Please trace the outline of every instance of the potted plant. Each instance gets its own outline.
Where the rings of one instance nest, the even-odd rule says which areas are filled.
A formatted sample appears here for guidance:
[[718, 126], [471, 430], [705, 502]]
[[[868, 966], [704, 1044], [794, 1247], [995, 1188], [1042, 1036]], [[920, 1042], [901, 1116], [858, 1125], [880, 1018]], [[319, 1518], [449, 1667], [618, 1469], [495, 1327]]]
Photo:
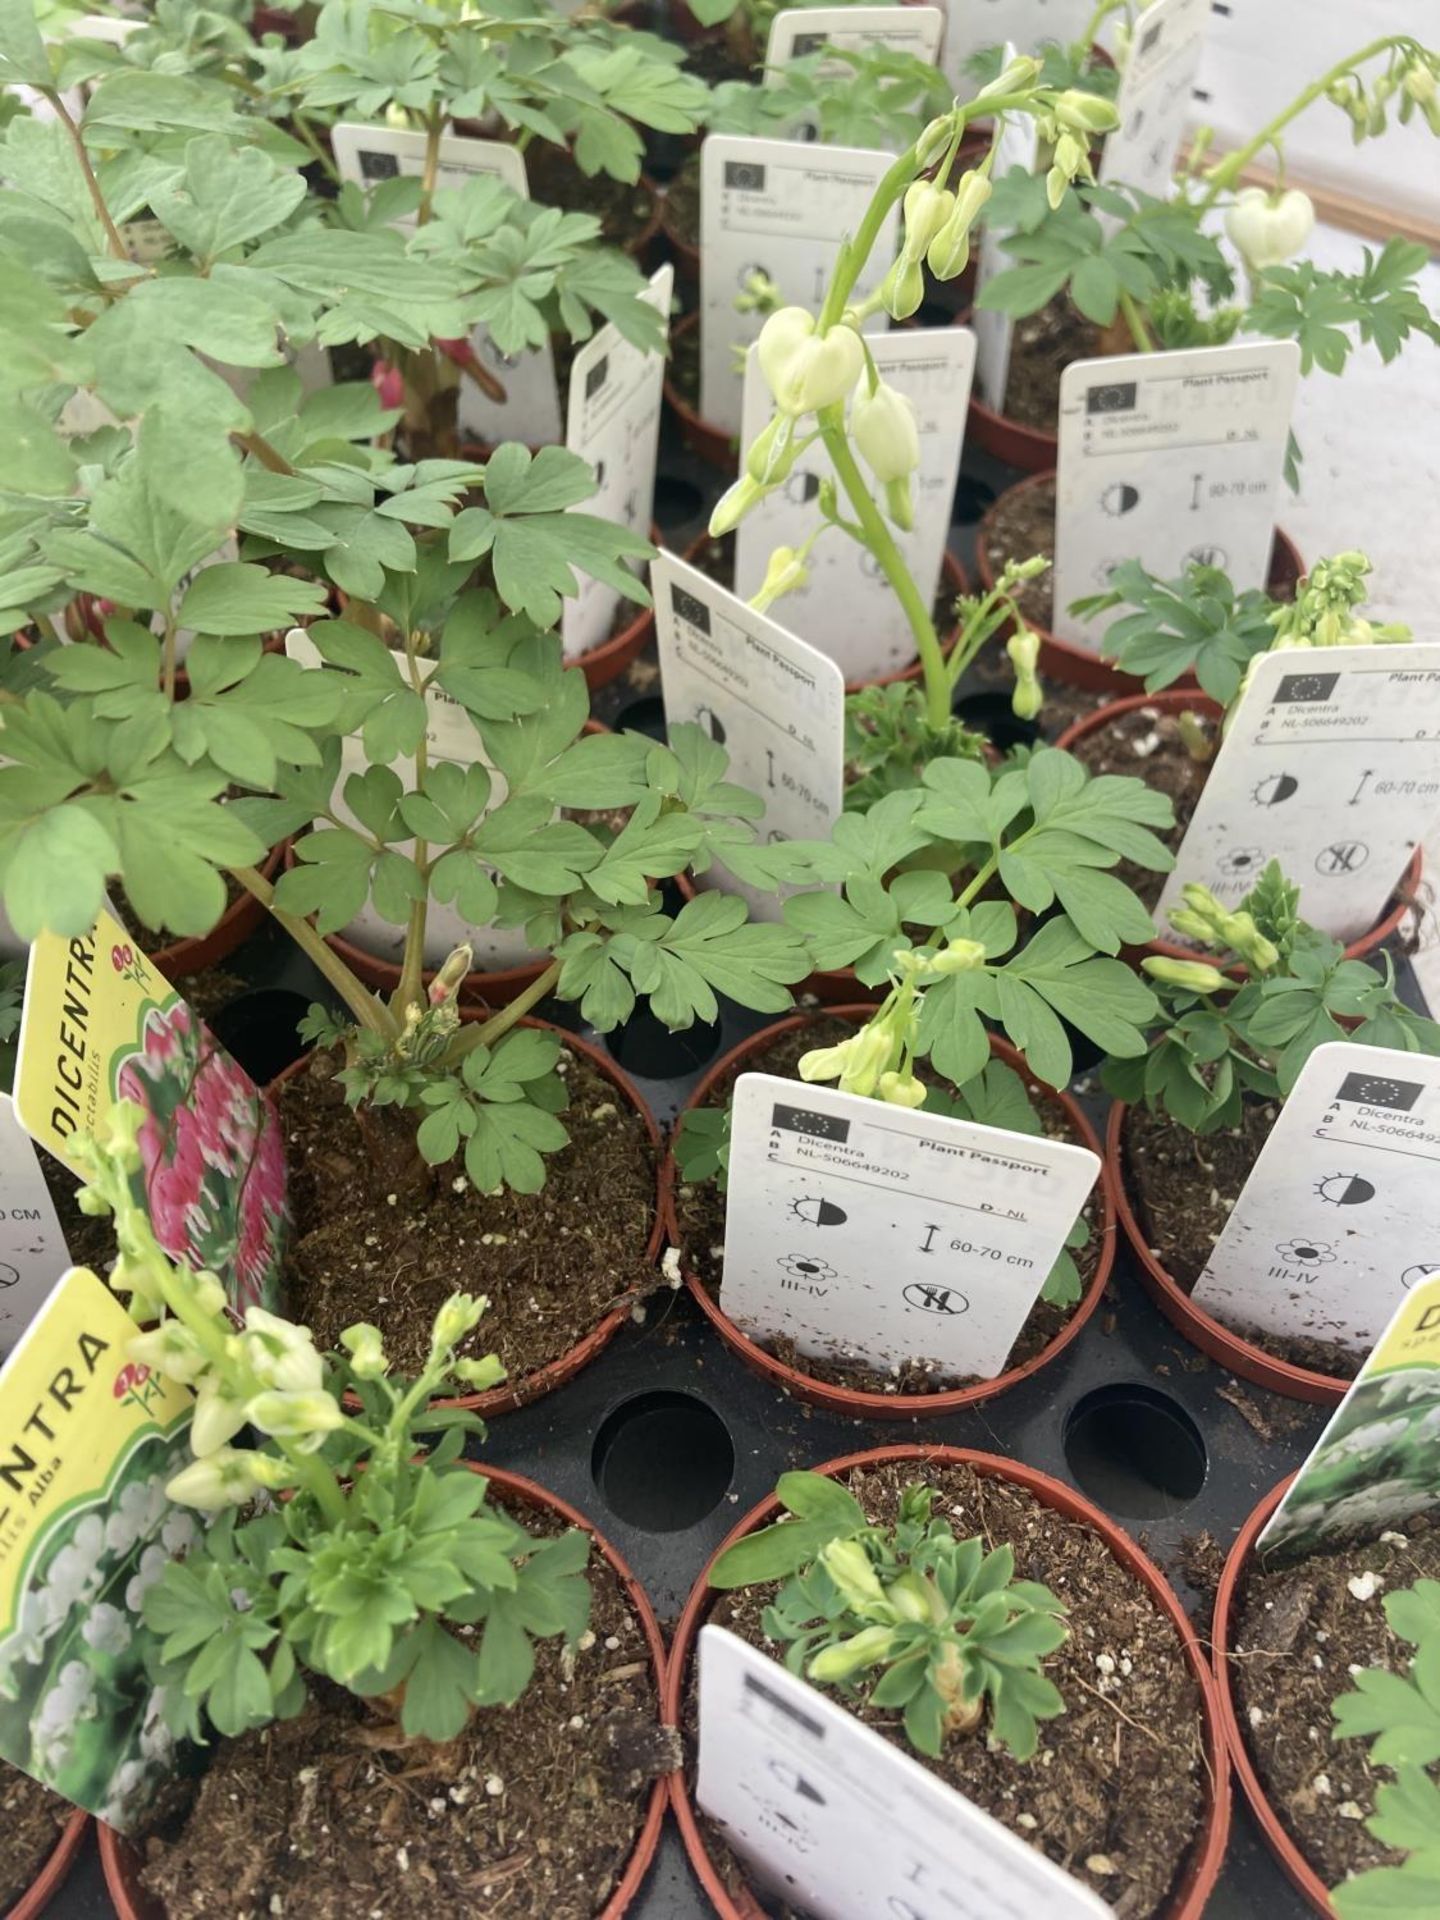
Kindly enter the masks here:
[[[1347, 957], [1339, 943], [1303, 923], [1295, 910], [1299, 895], [1273, 862], [1236, 912], [1229, 912], [1200, 886], [1189, 887], [1174, 918], [1187, 935], [1205, 941], [1215, 959], [1150, 957], [1141, 963], [1159, 995], [1160, 1014], [1148, 1053], [1106, 1063], [1102, 1079], [1114, 1098], [1106, 1144], [1119, 1214], [1148, 1289], [1166, 1314], [1197, 1346], [1237, 1374], [1280, 1392], [1324, 1403], [1341, 1398], [1360, 1356], [1316, 1338], [1247, 1337], [1198, 1308], [1189, 1297], [1287, 1094], [1316, 1046], [1342, 1039], [1418, 1052], [1440, 1052], [1440, 1028], [1399, 1001], [1388, 955], [1381, 968]], [[1221, 968], [1243, 962], [1239, 981]]]
[[[170, 1740], [214, 1742], [204, 1773], [179, 1792], [142, 1859], [108, 1830], [103, 1842], [107, 1878], [121, 1913], [193, 1914], [234, 1897], [239, 1872], [262, 1907], [274, 1892], [305, 1911], [351, 1874], [360, 1848], [365, 1883], [390, 1905], [512, 1872], [516, 1834], [544, 1834], [547, 1846], [528, 1849], [531, 1910], [549, 1911], [581, 1881], [583, 1911], [619, 1915], [639, 1882], [658, 1835], [662, 1787], [646, 1775], [664, 1760], [657, 1719], [661, 1642], [645, 1598], [613, 1552], [592, 1563], [585, 1526], [531, 1483], [485, 1474], [459, 1457], [474, 1416], [432, 1402], [449, 1384], [492, 1385], [500, 1364], [455, 1353], [485, 1311], [485, 1300], [455, 1293], [435, 1317], [424, 1370], [413, 1380], [395, 1374], [374, 1326], [356, 1323], [331, 1355], [321, 1355], [306, 1328], [251, 1307], [237, 1334], [214, 1277], [171, 1264], [129, 1194], [140, 1111], [121, 1105], [107, 1146], [88, 1142], [89, 1206], [113, 1211], [121, 1257], [113, 1281], [148, 1327], [131, 1345], [135, 1362], [196, 1389], [191, 1461], [167, 1485], [170, 1500], [214, 1516], [177, 1559], [159, 1560], [135, 1600], [152, 1635], [152, 1704]], [[140, 1817], [151, 1780], [135, 1780], [126, 1818]]]
[[[1140, 1915], [1199, 1916], [1217, 1876], [1228, 1832], [1230, 1791], [1211, 1673], [1183, 1611], [1161, 1575], [1113, 1523], [1064, 1485], [1012, 1461], [954, 1448], [910, 1445], [853, 1454], [808, 1473], [792, 1473], [734, 1528], [695, 1586], [677, 1631], [667, 1683], [667, 1709], [686, 1736], [687, 1768], [672, 1779], [672, 1801], [692, 1863], [721, 1916], [751, 1920], [761, 1910], [740, 1863], [692, 1800], [689, 1779], [697, 1731], [693, 1662], [699, 1627], [712, 1620], [759, 1647], [783, 1646], [786, 1665], [824, 1687], [836, 1686], [861, 1719], [1098, 1892]], [[1073, 1767], [1086, 1779], [1083, 1793], [1059, 1786]], [[1034, 1799], [1041, 1777], [1046, 1781], [1043, 1818]]]
[[[1319, 1541], [1299, 1558], [1271, 1567], [1257, 1553], [1257, 1540], [1292, 1483], [1285, 1480], [1258, 1503], [1228, 1555], [1215, 1602], [1214, 1649], [1222, 1715], [1240, 1783], [1267, 1840], [1289, 1878], [1315, 1912], [1355, 1920], [1380, 1912], [1417, 1916], [1433, 1910], [1437, 1895], [1433, 1707], [1426, 1692], [1440, 1634], [1440, 1539], [1427, 1514], [1431, 1488], [1401, 1479], [1384, 1488], [1356, 1487], [1349, 1526], [1355, 1540]], [[1383, 1409], [1393, 1430], [1422, 1419], [1435, 1402], [1393, 1391]], [[1399, 1464], [1403, 1434], [1377, 1432], [1374, 1406], [1356, 1406], [1350, 1432], [1388, 1447]]]
[[[1324, 97], [1345, 111], [1357, 141], [1383, 133], [1392, 110], [1403, 124], [1418, 114], [1440, 133], [1435, 93], [1440, 56], [1408, 34], [1376, 38], [1306, 86], [1251, 139], [1208, 166], [1206, 135], [1195, 141], [1170, 197], [1163, 201], [1119, 182], [1085, 186], [1051, 204], [1046, 178], [1015, 169], [997, 187], [987, 216], [1014, 262], [992, 277], [980, 297], [981, 307], [1007, 313], [1017, 322], [1004, 416], [972, 399], [972, 435], [1034, 473], [1055, 468], [1059, 377], [1071, 360], [1118, 352], [1148, 352], [1222, 343], [1240, 334], [1299, 340], [1302, 371], [1341, 372], [1356, 340], [1369, 342], [1392, 360], [1410, 335], [1435, 329], [1414, 282], [1428, 255], [1421, 245], [1393, 238], [1357, 272], [1323, 271], [1301, 255], [1315, 218], [1308, 196], [1283, 184], [1283, 130], [1310, 105]], [[1245, 171], [1269, 148], [1282, 157], [1276, 190], [1240, 186]], [[1245, 297], [1238, 297], [1236, 275], [1210, 228], [1220, 215], [1245, 268]], [[1296, 485], [1299, 452], [1292, 442], [1289, 476]]]
[[4, 1878], [0, 1886], [0, 1902], [9, 1920], [37, 1920], [69, 1873], [90, 1825], [89, 1815], [73, 1807], [19, 1769], [0, 1762], [0, 1812], [4, 1813], [6, 1837]]
[[[1361, 644], [1404, 644], [1414, 636], [1406, 625], [1371, 621], [1362, 614], [1371, 566], [1363, 554], [1348, 552], [1318, 562], [1299, 582], [1292, 601], [1279, 601], [1255, 589], [1238, 593], [1219, 569], [1192, 564], [1181, 581], [1162, 582], [1132, 561], [1113, 569], [1111, 591], [1077, 604], [1091, 611], [1130, 608], [1106, 633], [1105, 650], [1121, 674], [1143, 681], [1146, 691], [1107, 702], [1068, 726], [1059, 741], [1096, 772], [1143, 765], [1146, 782], [1172, 795], [1176, 812], [1169, 844], [1177, 849], [1194, 811], [1227, 722], [1244, 688], [1247, 667], [1260, 653]], [[1348, 956], [1358, 958], [1375, 950], [1398, 925], [1420, 876], [1418, 847], [1394, 901], [1373, 927], [1346, 946]], [[1154, 940], [1149, 951], [1184, 959], [1188, 949]], [[1193, 680], [1199, 692], [1184, 690]]]

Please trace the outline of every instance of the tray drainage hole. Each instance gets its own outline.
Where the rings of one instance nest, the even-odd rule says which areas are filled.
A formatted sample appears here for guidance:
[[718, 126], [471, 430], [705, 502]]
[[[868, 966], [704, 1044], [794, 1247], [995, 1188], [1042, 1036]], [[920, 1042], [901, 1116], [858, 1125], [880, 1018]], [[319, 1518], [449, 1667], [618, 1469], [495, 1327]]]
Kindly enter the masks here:
[[1160, 1518], [1191, 1502], [1203, 1488], [1207, 1469], [1206, 1449], [1200, 1430], [1186, 1410], [1166, 1393], [1142, 1383], [1119, 1383], [1094, 1390], [1078, 1400], [1066, 1419], [1063, 1444], [1066, 1461], [1081, 1490], [1108, 1511], [1130, 1517]]
[[607, 1507], [622, 1521], [650, 1532], [667, 1533], [691, 1527], [713, 1512], [728, 1491], [734, 1468], [734, 1448], [728, 1429], [719, 1415], [701, 1398], [676, 1390], [655, 1390], [632, 1396], [613, 1409], [602, 1422], [592, 1448], [592, 1477]]

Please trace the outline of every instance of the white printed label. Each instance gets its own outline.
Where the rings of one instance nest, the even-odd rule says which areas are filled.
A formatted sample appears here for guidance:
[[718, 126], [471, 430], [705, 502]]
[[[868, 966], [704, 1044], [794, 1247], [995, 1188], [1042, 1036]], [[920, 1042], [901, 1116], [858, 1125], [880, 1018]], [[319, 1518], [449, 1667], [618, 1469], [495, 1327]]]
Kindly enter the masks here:
[[1050, 1920], [1102, 1920], [1113, 1911], [1097, 1896], [841, 1704], [724, 1628], [708, 1623], [698, 1635], [699, 1741], [697, 1800], [758, 1880], [821, 1920], [1023, 1920], [1042, 1913]]
[[1380, 917], [1420, 838], [1440, 813], [1440, 641], [1402, 647], [1349, 646], [1316, 652], [1277, 651], [1256, 660], [1162, 892], [1156, 916], [1161, 923], [1187, 883], [1200, 882], [1233, 908], [1272, 858], [1300, 890], [1299, 912], [1306, 921], [1345, 942], [1366, 933]]
[[[737, 435], [741, 426], [742, 374], [734, 348], [747, 346], [759, 335], [764, 315], [737, 311], [734, 303], [757, 271], [777, 285], [782, 302], [820, 311], [842, 238], [855, 232], [893, 156], [880, 152], [712, 133], [703, 143], [701, 165], [701, 413], [710, 424]], [[899, 204], [889, 211], [851, 298], [859, 302], [877, 287], [895, 256]], [[868, 331], [883, 332], [889, 321], [882, 311], [866, 322]]]
[[1107, 136], [1098, 176], [1102, 183], [1130, 186], [1162, 199], [1168, 198], [1177, 149], [1191, 110], [1192, 87], [1200, 66], [1212, 0], [1154, 0], [1136, 20], [1116, 102], [1120, 125]]
[[[428, 969], [440, 966], [456, 945], [469, 941], [474, 951], [477, 970], [514, 968], [538, 957], [528, 946], [521, 928], [473, 928], [454, 907], [431, 899], [427, 907], [424, 964]], [[447, 761], [465, 768], [477, 763], [485, 766], [492, 782], [487, 811], [493, 811], [506, 798], [507, 782], [486, 754], [478, 731], [465, 708], [436, 686], [426, 694], [428, 764]], [[407, 929], [382, 918], [369, 901], [344, 932], [366, 951], [397, 966], [402, 963]], [[342, 744], [341, 775], [333, 803], [336, 816], [348, 825], [361, 825], [343, 798], [344, 785], [351, 775], [364, 775], [371, 766], [360, 739], [352, 734]], [[323, 664], [323, 657], [306, 631], [296, 628], [286, 634], [286, 654], [308, 667]], [[415, 764], [412, 756], [399, 755], [389, 764], [407, 792], [415, 789]], [[395, 843], [392, 850], [407, 856], [413, 854], [414, 841]]]
[[[913, 402], [920, 436], [921, 464], [914, 481], [915, 525], [909, 533], [891, 529], [928, 609], [939, 587], [956, 488], [975, 352], [975, 338], [965, 328], [902, 329], [875, 339], [871, 350], [882, 378]], [[905, 667], [916, 657], [915, 640], [905, 613], [873, 555], [839, 530], [826, 530], [809, 556], [809, 584], [776, 603], [785, 625], [839, 662], [847, 681], [873, 679]], [[736, 537], [735, 592], [746, 599], [761, 587], [772, 550], [779, 545], [799, 547], [818, 524], [816, 497], [821, 479], [833, 473], [827, 452], [818, 444], [797, 460], [787, 481], [741, 521]], [[746, 366], [742, 442], [748, 446], [771, 418], [771, 396], [752, 349]]]
[[[729, 778], [763, 797], [766, 810], [758, 826], [770, 841], [827, 837], [843, 806], [844, 683], [836, 664], [676, 556], [663, 552], [650, 564], [666, 724], [697, 723], [730, 755]], [[746, 886], [720, 867], [724, 887], [748, 900], [753, 917], [775, 920], [782, 914], [777, 895]]]
[[[779, 85], [786, 64], [830, 48], [849, 53], [864, 53], [877, 49], [908, 55], [932, 66], [937, 60], [945, 19], [938, 6], [871, 6], [805, 7], [784, 9], [774, 16], [768, 41], [764, 76], [766, 85]], [[855, 82], [855, 70], [842, 59], [822, 60], [817, 73], [822, 80], [840, 84]], [[814, 140], [819, 128], [802, 119], [793, 137]]]
[[1435, 1196], [1440, 1175], [1440, 1058], [1346, 1042], [1322, 1044], [1306, 1062], [1241, 1192], [1193, 1294], [1194, 1303], [1231, 1326], [1335, 1342], [1363, 1351], [1372, 1346], [1409, 1289], [1440, 1268], [1440, 1224], [1436, 1221]]
[[40, 1165], [39, 1150], [17, 1120], [11, 1096], [0, 1092], [0, 1359], [9, 1354], [49, 1293], [72, 1263], [58, 1216]]
[[[1016, 264], [1001, 245], [1005, 235], [987, 222], [980, 230], [972, 323], [977, 339], [976, 378], [982, 400], [996, 413], [1002, 412], [1006, 395], [1014, 322], [1009, 314], [983, 309], [978, 302], [985, 287], [1003, 268]], [[1031, 115], [1012, 113], [1003, 115], [991, 178], [1001, 181], [1017, 167], [1032, 175], [1038, 163], [1039, 137], [1036, 121]], [[1016, 56], [1014, 42], [1007, 42], [1002, 54], [1006, 65]]]
[[1092, 0], [993, 0], [981, 6], [974, 0], [945, 0], [946, 19], [941, 65], [946, 78], [963, 100], [973, 99], [978, 83], [966, 67], [973, 57], [1000, 42], [995, 16], [1002, 15], [1005, 34], [1014, 46], [1039, 56], [1049, 45], [1062, 45], [1079, 39], [1092, 13]]
[[802, 1356], [895, 1370], [920, 1361], [945, 1378], [993, 1378], [1001, 1369], [1101, 1169], [1098, 1155], [1077, 1145], [896, 1106], [822, 1086], [751, 1072], [738, 1079], [733, 1100], [722, 1304], [741, 1330], [761, 1340], [785, 1337]]
[[[608, 520], [641, 537], [648, 534], [653, 507], [666, 349], [648, 353], [624, 339], [609, 323], [576, 352], [571, 368], [566, 446], [592, 466], [599, 491], [581, 504], [579, 511]], [[571, 660], [606, 641], [623, 598], [618, 590], [581, 571], [578, 596], [565, 598], [561, 615], [565, 656]], [[643, 298], [668, 322], [674, 268], [665, 264], [652, 277]], [[640, 607], [626, 599], [630, 616], [639, 617]]]
[[[503, 355], [485, 327], [476, 326], [469, 341], [477, 359], [504, 388], [504, 400], [494, 399], [462, 372], [456, 417], [462, 434], [489, 446], [508, 439], [535, 445], [559, 443], [565, 430], [551, 344], [517, 356]], [[343, 123], [333, 128], [334, 153], [342, 178], [368, 189], [395, 177], [421, 177], [424, 167], [426, 136], [419, 131]], [[440, 140], [439, 188], [458, 188], [473, 178], [495, 178], [519, 197], [529, 198], [524, 158], [513, 145], [448, 134]], [[413, 218], [395, 222], [403, 230], [413, 229]]]
[[1061, 377], [1054, 579], [1055, 633], [1097, 652], [1114, 613], [1083, 619], [1068, 611], [1073, 601], [1105, 590], [1117, 563], [1132, 558], [1163, 579], [1180, 577], [1192, 561], [1221, 568], [1239, 590], [1265, 585], [1299, 364], [1299, 347], [1294, 341], [1271, 341], [1077, 361]]

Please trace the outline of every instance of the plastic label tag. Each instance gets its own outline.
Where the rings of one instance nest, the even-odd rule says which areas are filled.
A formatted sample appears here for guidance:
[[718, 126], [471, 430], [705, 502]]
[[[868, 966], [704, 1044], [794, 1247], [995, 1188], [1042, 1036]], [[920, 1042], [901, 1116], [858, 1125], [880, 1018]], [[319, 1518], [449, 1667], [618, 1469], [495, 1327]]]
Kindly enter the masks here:
[[1000, 1371], [1099, 1174], [1099, 1156], [1077, 1145], [889, 1104], [819, 1084], [748, 1072], [737, 1080], [733, 1102], [722, 1300], [726, 1313], [751, 1337], [789, 1339], [801, 1356], [895, 1370], [912, 1361], [949, 1378], [994, 1378]]
[[[748, 346], [759, 335], [765, 316], [735, 309], [753, 273], [763, 273], [778, 287], [782, 301], [819, 312], [843, 237], [855, 231], [893, 157], [883, 152], [712, 133], [703, 141], [701, 165], [701, 415], [713, 426], [738, 435], [742, 420], [742, 372], [733, 349]], [[878, 286], [895, 256], [899, 206], [887, 215], [851, 299], [861, 301]], [[882, 333], [889, 323], [882, 311], [866, 322], [866, 331]]]
[[[938, 590], [952, 514], [975, 356], [975, 338], [966, 328], [900, 329], [875, 339], [870, 347], [881, 377], [913, 402], [919, 433], [922, 466], [914, 477], [915, 526], [908, 533], [889, 527], [929, 610]], [[777, 601], [777, 611], [791, 629], [838, 661], [847, 681], [876, 678], [905, 667], [916, 657], [915, 641], [902, 606], [873, 556], [841, 531], [825, 531], [809, 557], [809, 584]], [[819, 522], [816, 498], [821, 479], [832, 474], [828, 453], [818, 444], [797, 460], [787, 481], [741, 521], [736, 534], [736, 592], [747, 598], [762, 585], [772, 549], [780, 545], [799, 547]], [[748, 446], [772, 416], [771, 396], [752, 349], [746, 367], [742, 443]], [[947, 611], [936, 627], [943, 633], [950, 623]], [[841, 511], [850, 512], [842, 493]]]
[[1040, 56], [1047, 46], [1069, 43], [1080, 37], [1093, 10], [1089, 0], [1003, 0], [1003, 5], [977, 5], [975, 0], [945, 0], [946, 23], [940, 64], [947, 80], [963, 102], [972, 99], [980, 83], [966, 70], [970, 59], [1001, 41], [994, 15], [1002, 14], [1005, 33], [1015, 47]]
[[1164, 886], [1155, 917], [1162, 923], [1186, 883], [1202, 882], [1230, 907], [1236, 906], [1271, 859], [1278, 859], [1287, 878], [1300, 889], [1299, 912], [1307, 922], [1345, 942], [1366, 933], [1381, 915], [1422, 834], [1440, 815], [1440, 641], [1403, 646], [1372, 645], [1271, 653], [1257, 658]]
[[726, 1840], [768, 1886], [821, 1920], [1031, 1920], [1104, 1920], [1113, 1910], [1069, 1875], [832, 1698], [722, 1627], [706, 1624], [698, 1638], [699, 1720], [698, 1803], [725, 1831]]
[[[566, 446], [592, 466], [599, 491], [581, 504], [580, 511], [613, 522], [642, 537], [648, 534], [653, 507], [665, 361], [664, 349], [649, 354], [624, 339], [613, 324], [607, 324], [576, 352], [571, 368]], [[581, 571], [578, 596], [565, 598], [561, 614], [565, 656], [570, 660], [602, 644], [610, 635], [617, 611], [623, 604], [629, 618], [639, 618], [642, 608], [621, 596], [618, 590]], [[666, 264], [652, 276], [644, 298], [668, 323], [674, 268]]]
[[1102, 183], [1136, 188], [1163, 200], [1168, 197], [1177, 150], [1191, 111], [1193, 85], [1200, 66], [1212, 0], [1154, 0], [1136, 20], [1115, 104], [1120, 123], [1106, 138], [1098, 175]]
[[[1007, 387], [1014, 323], [1009, 314], [980, 307], [980, 294], [997, 273], [1016, 262], [1002, 249], [1003, 234], [986, 221], [979, 234], [972, 326], [977, 340], [976, 381], [983, 401], [995, 412], [1003, 412]], [[1017, 167], [1032, 175], [1038, 163], [1039, 137], [1036, 122], [1031, 115], [1012, 113], [1004, 115], [991, 178], [1000, 182]], [[1015, 58], [1015, 44], [1009, 41], [1002, 52], [1004, 65]]]
[[147, 1110], [139, 1141], [143, 1165], [132, 1178], [137, 1198], [143, 1198], [158, 1242], [173, 1257], [218, 1274], [236, 1308], [276, 1305], [288, 1222], [284, 1143], [275, 1107], [150, 961], [121, 923], [103, 910], [90, 934], [69, 939], [42, 933], [31, 946], [15, 1076], [15, 1114], [35, 1142], [80, 1174], [69, 1147], [75, 1133], [101, 1130], [114, 1104], [123, 1098]]
[[1359, 1544], [1440, 1505], [1440, 1275], [1422, 1278], [1401, 1302], [1375, 1348], [1257, 1540], [1257, 1550], [1269, 1564], [1303, 1560], [1314, 1553]]
[[1373, 1344], [1407, 1291], [1440, 1268], [1440, 1236], [1433, 1203], [1440, 1174], [1440, 1058], [1346, 1041], [1320, 1045], [1307, 1061], [1253, 1167], [1194, 1291], [1193, 1302], [1228, 1325], [1286, 1336], [1319, 1338], [1363, 1352]]
[[1239, 590], [1265, 585], [1301, 354], [1294, 341], [1272, 341], [1085, 360], [1068, 365], [1061, 377], [1054, 578], [1055, 633], [1096, 652], [1115, 613], [1084, 618], [1069, 611], [1072, 602], [1108, 589], [1112, 568], [1132, 558], [1163, 579], [1180, 577], [1191, 562], [1219, 567]]
[[0, 1094], [0, 1358], [11, 1351], [70, 1262], [62, 1227], [41, 1166], [37, 1148], [17, 1119], [10, 1095]]
[[[783, 69], [790, 61], [823, 52], [827, 47], [848, 53], [866, 53], [875, 48], [911, 56], [931, 66], [937, 59], [945, 20], [939, 6], [893, 5], [786, 8], [774, 15], [767, 46], [764, 81], [768, 85], [780, 84]], [[842, 85], [856, 81], [855, 71], [844, 59], [831, 58], [821, 62], [817, 76], [825, 81]], [[819, 128], [802, 118], [793, 135], [796, 139], [815, 140]]]
[[[836, 664], [679, 558], [662, 552], [650, 566], [666, 724], [696, 722], [730, 756], [728, 779], [762, 796], [766, 811], [756, 827], [769, 841], [826, 838], [843, 807], [844, 684]], [[725, 890], [745, 897], [755, 918], [778, 920], [783, 909], [775, 893], [747, 886], [719, 867]]]

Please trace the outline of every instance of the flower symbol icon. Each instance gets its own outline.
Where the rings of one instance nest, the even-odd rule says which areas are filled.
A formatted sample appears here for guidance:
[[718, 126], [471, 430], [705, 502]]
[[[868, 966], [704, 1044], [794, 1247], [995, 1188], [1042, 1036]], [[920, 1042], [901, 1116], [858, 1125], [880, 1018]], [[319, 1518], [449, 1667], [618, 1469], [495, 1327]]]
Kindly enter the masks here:
[[810, 1255], [790, 1254], [780, 1257], [777, 1264], [794, 1280], [810, 1282], [835, 1279], [838, 1271], [829, 1263]]
[[1331, 1263], [1338, 1257], [1330, 1243], [1300, 1238], [1281, 1243], [1276, 1248], [1277, 1255], [1289, 1264], [1314, 1267]]

